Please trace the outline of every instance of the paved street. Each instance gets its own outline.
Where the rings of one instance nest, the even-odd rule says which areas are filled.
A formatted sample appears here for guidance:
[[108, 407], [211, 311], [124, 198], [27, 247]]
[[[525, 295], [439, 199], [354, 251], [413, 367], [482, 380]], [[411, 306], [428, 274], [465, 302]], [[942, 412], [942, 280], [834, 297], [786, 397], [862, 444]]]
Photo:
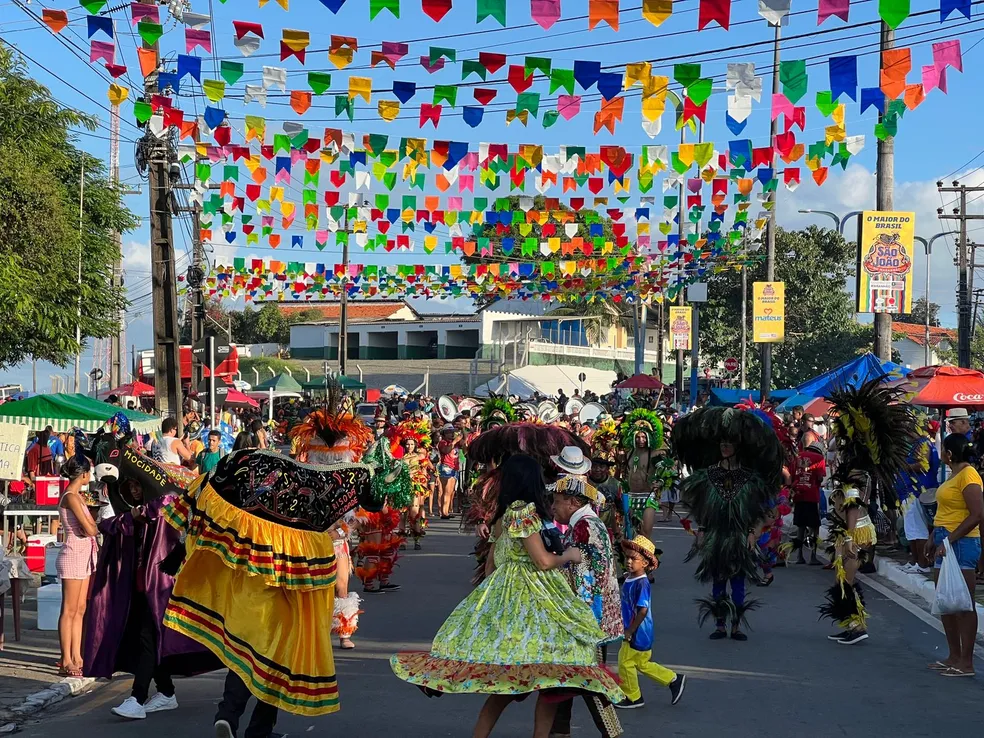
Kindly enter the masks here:
[[[665, 553], [654, 592], [657, 637], [655, 658], [691, 677], [681, 704], [671, 708], [667, 691], [650, 682], [643, 682], [646, 709], [620, 713], [628, 736], [704, 736], [714, 732], [737, 736], [956, 736], [978, 731], [984, 716], [984, 676], [971, 680], [946, 680], [925, 668], [945, 648], [942, 633], [887, 597], [868, 589], [871, 638], [864, 644], [849, 648], [825, 640], [829, 625], [817, 622], [816, 607], [831, 576], [816, 566], [776, 570], [776, 581], [770, 588], [753, 588], [752, 594], [763, 598], [763, 608], [751, 614], [752, 629], [748, 643], [712, 642], [696, 626], [693, 599], [704, 592], [692, 578], [693, 564], [682, 563], [691, 540], [679, 527], [658, 528], [655, 535]], [[366, 603], [356, 652], [336, 653], [342, 708], [337, 714], [317, 719], [283, 715], [278, 727], [293, 736], [468, 736], [482, 699], [479, 695], [430, 699], [393, 677], [386, 660], [395, 649], [425, 649], [445, 616], [466, 593], [471, 566], [469, 537], [459, 535], [448, 523], [435, 522], [421, 552], [407, 552], [398, 571], [403, 592], [376, 596]], [[152, 716], [139, 724], [124, 723], [108, 712], [129, 692], [126, 678], [46, 715], [40, 723], [25, 726], [24, 734], [33, 738], [74, 735], [104, 738], [207, 736], [221, 688], [221, 674], [178, 682], [179, 711]], [[522, 736], [531, 733], [533, 700], [508, 709], [495, 735]], [[575, 736], [597, 735], [582, 706], [575, 708]]]

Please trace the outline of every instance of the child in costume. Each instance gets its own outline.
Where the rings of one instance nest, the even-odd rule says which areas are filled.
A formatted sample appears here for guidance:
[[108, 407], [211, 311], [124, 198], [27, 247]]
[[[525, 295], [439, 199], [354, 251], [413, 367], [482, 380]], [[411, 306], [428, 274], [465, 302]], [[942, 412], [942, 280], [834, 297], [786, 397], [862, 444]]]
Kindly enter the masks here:
[[[757, 601], [744, 599], [746, 579], [757, 577], [760, 553], [755, 545], [767, 511], [772, 508], [781, 483], [783, 452], [779, 440], [771, 426], [754, 412], [730, 408], [709, 407], [696, 410], [679, 419], [674, 427], [674, 450], [679, 461], [693, 471], [681, 484], [681, 498], [690, 510], [690, 520], [685, 522], [685, 528], [694, 521], [699, 528], [694, 545], [687, 557], [700, 559], [695, 575], [701, 582], [712, 583], [712, 597], [698, 600], [700, 625], [713, 616], [717, 627], [710, 637], [714, 640], [727, 638], [726, 621], [731, 618], [731, 638], [742, 642], [748, 638], [739, 628], [748, 610], [758, 607]], [[731, 596], [726, 595], [730, 584]]]
[[918, 418], [912, 405], [906, 403], [904, 389], [885, 386], [883, 376], [870, 380], [858, 388], [839, 389], [829, 395], [832, 416], [831, 433], [837, 449], [838, 461], [830, 503], [827, 551], [834, 565], [836, 583], [826, 592], [826, 603], [820, 607], [821, 617], [828, 617], [843, 629], [841, 633], [829, 635], [829, 639], [845, 645], [853, 645], [867, 639], [867, 614], [860, 584], [854, 579], [860, 565], [869, 559], [876, 540], [875, 527], [868, 513], [876, 483], [885, 504], [895, 509], [895, 481], [900, 474], [911, 472], [909, 456], [913, 446], [920, 438]]
[[640, 535], [622, 543], [626, 561], [627, 573], [621, 592], [621, 613], [624, 629], [624, 638], [618, 654], [619, 681], [626, 696], [622, 702], [616, 704], [617, 708], [630, 709], [644, 707], [645, 703], [639, 685], [638, 674], [642, 673], [662, 686], [670, 688], [672, 705], [677, 704], [681, 698], [686, 684], [686, 676], [678, 674], [651, 660], [654, 637], [653, 617], [651, 611], [651, 589], [647, 574], [657, 568], [659, 563], [654, 545], [648, 538]]
[[[480, 713], [473, 737], [487, 738], [508, 703], [535, 693], [562, 688], [568, 694], [586, 693], [603, 695], [614, 702], [624, 697], [613, 676], [597, 663], [597, 646], [605, 637], [589, 607], [574, 594], [560, 568], [581, 561], [580, 550], [573, 548], [558, 556], [546, 550], [541, 532], [550, 518], [541, 468], [534, 458], [522, 454], [511, 456], [501, 468], [500, 495], [492, 521], [492, 551], [486, 563], [487, 577], [451, 614], [436, 634], [430, 652], [404, 652], [392, 656], [391, 665], [398, 678], [421, 687], [429, 696], [444, 693], [480, 693], [490, 695]], [[540, 698], [535, 711], [534, 738], [547, 738], [560, 701]]]

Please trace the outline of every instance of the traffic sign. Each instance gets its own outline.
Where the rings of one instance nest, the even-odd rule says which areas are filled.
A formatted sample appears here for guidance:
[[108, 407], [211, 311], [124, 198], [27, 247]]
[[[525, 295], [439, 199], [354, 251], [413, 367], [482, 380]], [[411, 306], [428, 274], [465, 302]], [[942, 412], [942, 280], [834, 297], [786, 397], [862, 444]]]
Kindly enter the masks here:
[[727, 372], [732, 373], [737, 372], [740, 366], [738, 359], [731, 357], [733, 358], [727, 358], [724, 362], [724, 367]]
[[583, 383], [587, 380], [587, 375], [583, 372], [581, 372], [578, 377], [579, 381]]
[[[228, 393], [230, 388], [223, 381], [216, 377], [215, 384], [215, 394], [217, 400], [224, 400]], [[199, 385], [197, 390], [200, 397], [208, 397], [210, 389], [209, 383], [211, 378], [205, 377]]]

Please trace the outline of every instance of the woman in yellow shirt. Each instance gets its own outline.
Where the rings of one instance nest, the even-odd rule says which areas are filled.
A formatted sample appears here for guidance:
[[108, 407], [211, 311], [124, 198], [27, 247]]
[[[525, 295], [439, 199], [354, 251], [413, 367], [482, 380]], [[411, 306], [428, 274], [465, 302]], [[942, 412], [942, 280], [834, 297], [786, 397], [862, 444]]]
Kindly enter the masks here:
[[[926, 553], [927, 558], [935, 556], [935, 576], [937, 580], [944, 555], [944, 539], [949, 540], [954, 555], [959, 564], [972, 597], [975, 589], [975, 569], [981, 554], [980, 524], [984, 521], [984, 494], [981, 477], [973, 465], [976, 460], [976, 453], [973, 445], [964, 435], [955, 433], [947, 436], [943, 443], [943, 461], [951, 468], [952, 476], [937, 489], [938, 510], [934, 519], [933, 542]], [[976, 611], [941, 616], [950, 654], [945, 660], [935, 662], [929, 666], [947, 677], [974, 677], [973, 657], [978, 620]]]

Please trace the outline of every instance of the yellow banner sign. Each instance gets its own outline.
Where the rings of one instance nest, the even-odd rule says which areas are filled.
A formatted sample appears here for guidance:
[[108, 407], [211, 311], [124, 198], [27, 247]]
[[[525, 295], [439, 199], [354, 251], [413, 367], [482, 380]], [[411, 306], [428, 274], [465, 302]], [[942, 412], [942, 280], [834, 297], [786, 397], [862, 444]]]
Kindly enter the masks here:
[[669, 312], [671, 347], [674, 350], [691, 350], [692, 346], [692, 307], [671, 306]]
[[915, 231], [915, 216], [914, 212], [866, 211], [861, 214], [858, 240], [857, 289], [857, 311], [863, 313], [912, 313], [913, 247]]
[[784, 341], [784, 325], [785, 313], [784, 282], [754, 282], [753, 287], [753, 342], [760, 343], [775, 343]]

